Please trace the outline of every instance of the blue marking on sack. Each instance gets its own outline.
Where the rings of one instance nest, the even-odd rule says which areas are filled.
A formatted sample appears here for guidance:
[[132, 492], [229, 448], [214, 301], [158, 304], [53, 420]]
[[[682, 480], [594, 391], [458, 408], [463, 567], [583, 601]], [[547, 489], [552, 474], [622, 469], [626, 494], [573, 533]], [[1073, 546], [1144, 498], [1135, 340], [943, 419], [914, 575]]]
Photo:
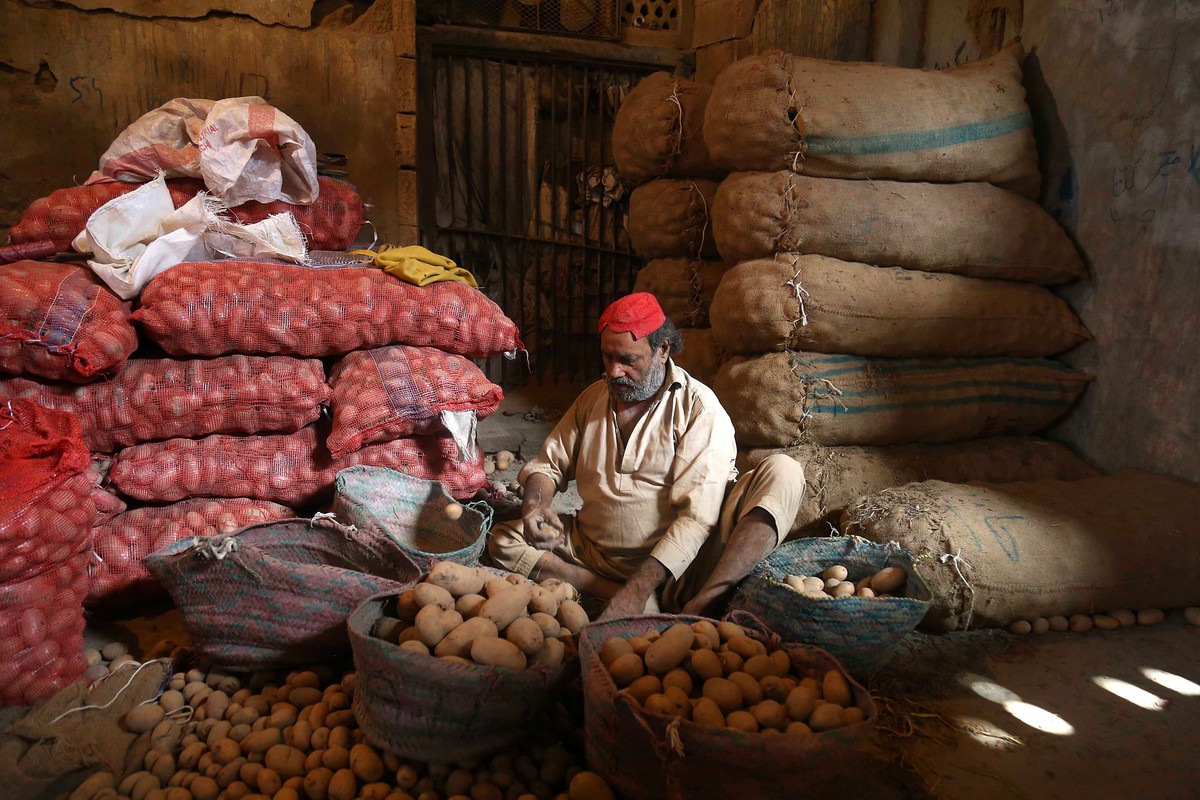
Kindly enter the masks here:
[[998, 119], [970, 123], [932, 130], [853, 137], [813, 135], [805, 138], [806, 152], [810, 154], [849, 155], [865, 155], [912, 152], [950, 147], [1000, 137], [1032, 126], [1031, 114], [1026, 110]]
[[[983, 521], [987, 526], [1006, 557], [1013, 563], [1020, 563], [1019, 547], [1015, 536], [1002, 521], [1007, 520], [1025, 520], [1024, 516], [1017, 515], [1011, 516], [989, 516], [984, 517]], [[1001, 532], [1007, 539], [1007, 547], [1005, 540], [1001, 536]], [[993, 525], [993, 520], [997, 521], [997, 524]]]
[[979, 405], [997, 403], [1051, 407], [1067, 407], [1073, 402], [1073, 398], [1047, 399], [1007, 395], [994, 395], [982, 397], [978, 396], [928, 401], [914, 401], [898, 403], [883, 403], [869, 406], [851, 407], [812, 408], [809, 413], [816, 414], [845, 415], [923, 408], [933, 408], [966, 405]]

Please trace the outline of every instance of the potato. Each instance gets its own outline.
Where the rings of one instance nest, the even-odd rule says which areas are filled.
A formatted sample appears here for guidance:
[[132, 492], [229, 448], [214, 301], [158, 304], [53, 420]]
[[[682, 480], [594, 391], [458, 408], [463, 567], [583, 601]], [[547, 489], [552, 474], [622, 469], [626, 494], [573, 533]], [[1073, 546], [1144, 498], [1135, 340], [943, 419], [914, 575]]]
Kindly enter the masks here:
[[834, 565], [824, 570], [819, 576], [826, 580], [833, 579], [839, 581], [846, 581], [848, 577], [848, 571], [846, 567], [841, 565]]
[[1011, 634], [1024, 635], [1031, 633], [1032, 629], [1032, 626], [1030, 622], [1026, 620], [1014, 620], [1008, 624], [1007, 629]]
[[573, 601], [578, 602], [580, 595], [579, 591], [572, 585], [559, 579], [551, 578], [540, 581], [538, 585], [549, 590], [554, 596], [560, 604], [567, 601]]
[[483, 665], [514, 669], [524, 669], [527, 665], [527, 657], [515, 644], [503, 639], [486, 637], [474, 639], [471, 648], [471, 658], [477, 663]]
[[725, 717], [715, 702], [709, 698], [702, 697], [694, 701], [691, 718], [694, 723], [711, 727], [725, 727]]
[[685, 719], [690, 719], [691, 709], [691, 703], [687, 694], [678, 686], [664, 686], [663, 695], [667, 701], [668, 713], [673, 716], [683, 717]]
[[616, 636], [608, 639], [601, 645], [600, 656], [601, 662], [607, 667], [618, 657], [632, 653], [633, 649], [628, 640], [622, 637]]
[[1031, 632], [1036, 635], [1044, 634], [1050, 630], [1050, 623], [1045, 617], [1037, 617], [1031, 621]]
[[671, 703], [664, 694], [658, 693], [648, 696], [643, 704], [644, 710], [649, 713], [667, 715], [671, 715]]
[[671, 626], [661, 634], [660, 638], [651, 644], [644, 657], [646, 667], [653, 672], [663, 674], [671, 670], [680, 664], [687, 655], [694, 641], [695, 635], [689, 624], [678, 623]]
[[1186, 623], [1196, 626], [1200, 626], [1200, 607], [1185, 607], [1183, 612]]
[[734, 672], [741, 671], [744, 664], [744, 659], [736, 653], [729, 651], [716, 653], [719, 659], [725, 674], [728, 675]]
[[1153, 625], [1163, 621], [1165, 617], [1164, 612], [1160, 609], [1143, 609], [1137, 612], [1136, 619], [1137, 624], [1145, 626]]
[[675, 687], [681, 690], [686, 696], [691, 694], [693, 687], [693, 681], [691, 675], [687, 670], [676, 668], [665, 674], [662, 679], [665, 694], [667, 688]]
[[274, 771], [284, 779], [303, 775], [305, 757], [303, 753], [295, 748], [280, 744], [273, 746], [267, 751], [264, 761], [266, 768]]
[[1104, 614], [1097, 614], [1091, 617], [1096, 628], [1104, 630], [1114, 630], [1122, 626], [1120, 622], [1112, 616]]
[[497, 627], [491, 620], [484, 617], [476, 617], [463, 622], [451, 631], [433, 648], [432, 652], [436, 657], [451, 655], [462, 657], [468, 657], [473, 643], [476, 638], [487, 636], [494, 637], [498, 635]]
[[441, 561], [434, 565], [424, 581], [444, 589], [455, 598], [460, 598], [466, 595], [479, 593], [491, 574], [449, 561]]
[[528, 667], [533, 668], [554, 669], [564, 662], [565, 654], [565, 647], [562, 641], [556, 638], [545, 638], [541, 648], [528, 659]]
[[1136, 614], [1132, 611], [1127, 609], [1120, 609], [1110, 612], [1110, 616], [1117, 620], [1121, 627], [1128, 627], [1136, 624], [1137, 620]]
[[818, 705], [813, 711], [807, 721], [808, 726], [815, 732], [820, 732], [844, 726], [846, 722], [845, 711], [842, 706], [835, 703], [830, 702]]
[[327, 796], [330, 800], [353, 800], [357, 794], [357, 783], [354, 773], [349, 769], [341, 769], [335, 772], [328, 785]]
[[413, 639], [401, 643], [398, 648], [425, 655], [431, 655], [430, 648], [418, 639]]
[[1069, 620], [1065, 616], [1059, 615], [1055, 615], [1048, 618], [1049, 627], [1051, 631], [1062, 632], [1069, 630], [1070, 626]]
[[790, 574], [784, 577], [784, 584], [799, 592], [805, 591], [805, 576], [791, 575]]
[[477, 616], [491, 620], [499, 631], [503, 631], [506, 627], [519, 617], [524, 615], [531, 596], [531, 588], [527, 585], [513, 586], [506, 592], [501, 592], [488, 598], [480, 608]]
[[852, 583], [843, 581], [834, 586], [830, 593], [835, 598], [839, 598], [852, 597], [855, 593], [855, 588]]
[[707, 620], [701, 620], [692, 624], [692, 628], [696, 635], [698, 644], [700, 637], [704, 637], [708, 639], [711, 645], [711, 649], [717, 649], [720, 645], [720, 636], [715, 625]]
[[247, 736], [240, 743], [240, 748], [244, 754], [266, 753], [272, 747], [283, 744], [284, 737], [281, 729], [273, 727], [266, 727]]
[[764, 654], [751, 657], [746, 660], [743, 667], [743, 672], [749, 675], [757, 681], [759, 681], [771, 673], [772, 667], [770, 657]]
[[544, 638], [555, 638], [561, 635], [562, 631], [562, 626], [552, 615], [540, 612], [536, 612], [529, 617], [538, 624], [542, 631]]
[[866, 598], [873, 598], [876, 596], [873, 590], [868, 587], [857, 588], [854, 594], [855, 597]]
[[162, 706], [156, 703], [149, 703], [137, 706], [128, 711], [123, 718], [124, 726], [131, 732], [140, 734], [151, 731], [164, 719], [165, 712]]
[[655, 694], [663, 694], [663, 687], [659, 677], [652, 675], [644, 675], [634, 680], [623, 690], [636, 699], [639, 703], [644, 705], [648, 697]]
[[195, 800], [216, 800], [220, 792], [220, 788], [214, 779], [204, 776], [197, 776], [191, 783], [188, 789]]
[[529, 657], [540, 650], [544, 642], [544, 635], [538, 623], [527, 617], [521, 617], [511, 622], [505, 632], [505, 638], [516, 646]]
[[324, 800], [327, 796], [328, 788], [334, 772], [328, 768], [321, 766], [308, 771], [304, 779], [304, 791], [311, 800]]
[[418, 639], [427, 646], [431, 648], [436, 647], [447, 634], [463, 622], [462, 616], [455, 611], [446, 610], [439, 606], [431, 604], [421, 608], [416, 617], [415, 626], [418, 631]]
[[550, 590], [539, 585], [534, 585], [529, 588], [531, 593], [529, 603], [527, 609], [529, 614], [538, 613], [544, 613], [552, 616], [556, 614], [559, 606], [559, 601]]
[[743, 698], [740, 688], [730, 680], [722, 678], [712, 678], [704, 682], [702, 690], [702, 696], [713, 700], [724, 714], [728, 715], [732, 712], [739, 710], [742, 706]]
[[635, 653], [628, 653], [617, 658], [608, 666], [608, 670], [618, 688], [623, 688], [642, 676], [645, 672], [643, 659]]
[[462, 615], [465, 619], [469, 619], [478, 616], [479, 610], [487, 599], [481, 595], [477, 594], [469, 594], [459, 597], [456, 601], [455, 606], [455, 610]]
[[760, 728], [771, 728], [782, 730], [786, 727], [789, 721], [784, 706], [774, 700], [766, 699], [748, 709], [754, 717]]
[[690, 654], [689, 666], [701, 681], [716, 677], [721, 677], [723, 673], [722, 663], [717, 653], [708, 649], [693, 650]]
[[737, 637], [745, 636], [746, 632], [742, 627], [730, 622], [722, 621], [717, 624], [718, 633], [722, 642], [727, 642], [731, 639]]
[[581, 606], [573, 600], [565, 600], [560, 603], [556, 618], [560, 624], [574, 635], [578, 633], [589, 621], [587, 614]]
[[796, 685], [794, 681], [774, 675], [768, 675], [758, 682], [764, 698], [774, 700], [781, 703], [785, 701], [789, 693]]
[[817, 689], [810, 685], [803, 684], [790, 691], [784, 704], [788, 714], [794, 721], [806, 721], [811, 715], [816, 707], [817, 701], [820, 697]]
[[845, 707], [853, 704], [853, 695], [850, 687], [844, 676], [838, 670], [829, 670], [822, 679], [822, 697], [827, 701]]
[[455, 599], [445, 588], [429, 583], [422, 583], [413, 588], [414, 599], [419, 608], [423, 608], [429, 605], [436, 605], [445, 610], [451, 610], [455, 608]]
[[736, 710], [726, 716], [726, 726], [731, 729], [750, 733], [754, 733], [758, 731], [758, 724], [756, 719], [748, 712], [740, 710]]
[[396, 616], [401, 619], [407, 622], [412, 622], [420, 608], [417, 603], [415, 597], [415, 590], [409, 589], [399, 595], [396, 601]]
[[492, 576], [487, 579], [481, 593], [489, 599], [513, 589], [514, 585], [503, 578], [496, 576]]
[[766, 655], [766, 647], [759, 642], [746, 636], [736, 636], [727, 641], [728, 648], [745, 659], [749, 659], [757, 655]]
[[644, 656], [645, 653], [649, 648], [652, 643], [647, 637], [632, 637], [628, 640], [633, 650], [633, 652], [640, 656]]
[[870, 588], [877, 594], [893, 594], [904, 587], [908, 579], [908, 571], [901, 567], [887, 567], [877, 572], [872, 576]]
[[845, 720], [847, 725], [856, 724], [863, 721], [865, 718], [865, 711], [858, 707], [852, 706], [844, 709]]
[[596, 773], [584, 770], [577, 773], [570, 780], [568, 791], [568, 800], [615, 800], [614, 793], [603, 778]]
[[363, 783], [372, 783], [380, 780], [384, 773], [384, 765], [378, 754], [367, 744], [359, 743], [350, 748], [349, 763], [350, 768], [356, 777]]

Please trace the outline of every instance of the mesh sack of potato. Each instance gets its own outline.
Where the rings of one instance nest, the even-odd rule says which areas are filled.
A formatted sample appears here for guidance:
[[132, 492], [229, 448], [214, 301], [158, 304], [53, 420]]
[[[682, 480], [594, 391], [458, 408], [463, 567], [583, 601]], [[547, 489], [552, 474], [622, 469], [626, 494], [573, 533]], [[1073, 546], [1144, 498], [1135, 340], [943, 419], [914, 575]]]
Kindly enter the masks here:
[[[262, 221], [275, 214], [290, 213], [296, 220], [311, 250], [344, 250], [353, 242], [365, 219], [363, 202], [354, 186], [346, 181], [319, 177], [320, 194], [311, 205], [297, 205], [278, 201], [266, 203], [250, 201], [230, 209], [228, 213], [239, 223], [248, 224]], [[71, 242], [84, 228], [90, 216], [105, 203], [141, 187], [141, 183], [108, 182], [66, 188], [34, 201], [8, 233], [13, 244], [52, 244], [51, 253], [71, 251]], [[178, 209], [206, 188], [202, 180], [175, 178], [166, 181], [174, 205]]]
[[194, 498], [166, 506], [154, 506], [132, 509], [113, 516], [92, 529], [93, 558], [88, 568], [88, 587], [86, 603], [89, 607], [126, 605], [162, 596], [164, 592], [142, 563], [143, 557], [183, 539], [229, 534], [245, 526], [261, 522], [296, 517], [294, 510], [271, 502], [243, 498], [227, 499]]
[[335, 497], [330, 510], [339, 518], [361, 530], [394, 541], [417, 567], [416, 571], [396, 577], [402, 580], [411, 580], [428, 571], [439, 561], [449, 561], [468, 566], [477, 564], [491, 526], [491, 508], [484, 503], [461, 505], [448, 496], [440, 483], [419, 479], [386, 467], [355, 466], [339, 471], [335, 481]]
[[371, 742], [399, 756], [440, 763], [492, 754], [527, 738], [554, 691], [565, 682], [574, 663], [576, 635], [589, 622], [572, 586], [549, 579], [537, 585], [516, 574], [440, 561], [422, 579], [398, 592], [383, 593], [366, 600], [350, 616], [348, 625], [358, 683], [353, 705], [357, 720]]
[[330, 393], [320, 360], [234, 355], [210, 359], [131, 359], [107, 380], [81, 386], [16, 378], [0, 382], [0, 396], [26, 397], [46, 407], [69, 411], [79, 419], [85, 443], [93, 453], [109, 453], [140, 442], [181, 437], [193, 438], [213, 434], [248, 434], [296, 431], [318, 419]]
[[397, 345], [351, 353], [339, 362], [331, 372], [333, 424], [326, 446], [335, 457], [360, 449], [367, 444], [391, 440], [407, 435], [446, 433], [445, 415], [470, 414], [478, 421], [497, 410], [503, 395], [502, 389], [488, 380], [481, 369], [466, 358], [432, 348]]
[[370, 445], [336, 460], [330, 456], [324, 444], [326, 428], [311, 426], [292, 434], [241, 436], [212, 435], [199, 439], [180, 438], [140, 444], [121, 450], [114, 458], [109, 478], [113, 487], [123, 495], [146, 502], [173, 502], [191, 497], [249, 497], [299, 507], [325, 502], [333, 492], [337, 472], [348, 467], [365, 464], [391, 468], [419, 478], [439, 481], [455, 497], [468, 498], [486, 483], [482, 452], [477, 450], [474, 458], [463, 458], [451, 436], [416, 436]]
[[867, 690], [846, 675], [840, 663], [823, 649], [784, 642], [750, 615], [737, 611], [721, 623], [690, 616], [650, 615], [596, 622], [586, 628], [580, 638], [580, 661], [583, 678], [586, 746], [589, 765], [622, 796], [642, 800], [793, 796], [835, 774], [842, 760], [852, 753], [879, 715]]
[[311, 662], [318, 655], [331, 658], [347, 651], [346, 617], [365, 597], [403, 586], [394, 576], [415, 573], [415, 565], [393, 541], [340, 523], [330, 515], [317, 515], [310, 519], [288, 519], [255, 524], [229, 535], [184, 539], [143, 559], [143, 564], [170, 594], [198, 651], [223, 667], [244, 669], [275, 668]]
[[140, 307], [132, 316], [147, 335], [171, 355], [217, 356], [233, 352], [306, 356], [326, 356], [397, 343], [435, 347], [455, 354], [481, 358], [513, 352], [521, 347], [516, 326], [482, 291], [456, 281], [443, 281], [421, 287], [406, 283], [373, 266], [314, 268], [288, 264], [235, 260], [183, 263], [155, 276], [140, 295]]
[[[912, 554], [895, 543], [876, 544], [857, 536], [822, 538], [807, 538], [783, 544], [759, 564], [738, 586], [729, 607], [751, 613], [786, 640], [801, 641], [825, 649], [857, 677], [868, 677], [891, 660], [904, 637], [919, 624], [931, 605], [932, 593], [913, 565]], [[829, 569], [841, 566], [847, 571], [840, 579], [858, 585], [889, 569], [893, 570], [874, 584], [887, 590], [888, 596], [833, 596], [818, 589], [807, 593], [787, 582], [789, 578], [804, 577], [816, 578]], [[902, 582], [896, 587], [884, 582], [889, 575]]]
[[0, 267], [0, 283], [4, 287], [0, 295], [0, 373], [37, 375], [49, 379], [85, 383], [121, 366], [138, 345], [136, 332], [130, 322], [130, 304], [113, 293], [88, 269], [66, 264], [20, 261]]

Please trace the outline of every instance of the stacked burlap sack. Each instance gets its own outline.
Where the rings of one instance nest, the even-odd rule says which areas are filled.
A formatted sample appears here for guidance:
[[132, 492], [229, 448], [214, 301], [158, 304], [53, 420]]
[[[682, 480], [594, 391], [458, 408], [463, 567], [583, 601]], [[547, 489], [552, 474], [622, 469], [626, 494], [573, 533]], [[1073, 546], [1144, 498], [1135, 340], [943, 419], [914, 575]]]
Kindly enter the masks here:
[[1090, 334], [1064, 302], [1045, 287], [1083, 276], [1083, 264], [1062, 229], [1031, 199], [1038, 186], [1037, 156], [1021, 81], [1018, 49], [1007, 49], [989, 59], [944, 73], [774, 55], [744, 58], [719, 75], [706, 108], [704, 130], [713, 161], [732, 170], [712, 200], [712, 226], [719, 252], [729, 264], [708, 310], [716, 345], [729, 354], [712, 385], [733, 419], [746, 468], [772, 452], [787, 452], [805, 465], [809, 484], [805, 505], [793, 528], [810, 532], [860, 494], [913, 480], [1079, 478], [1095, 473], [1064, 448], [1029, 438], [1067, 412], [1091, 378], [1047, 358], [1086, 340]]
[[[496, 409], [502, 394], [470, 360], [517, 350], [516, 326], [477, 289], [454, 281], [414, 287], [371, 266], [313, 268], [277, 263], [232, 260], [181, 264], [155, 277], [142, 293], [135, 313], [82, 268], [26, 261], [0, 268], [22, 291], [0, 301], [13, 355], [2, 368], [24, 376], [0, 381], [0, 396], [22, 397], [74, 414], [93, 453], [112, 454], [107, 484], [123, 498], [146, 505], [117, 516], [96, 529], [90, 603], [138, 599], [159, 590], [140, 562], [143, 556], [186, 538], [227, 533], [249, 524], [290, 517], [330, 499], [337, 471], [358, 464], [389, 467], [411, 475], [442, 482], [455, 497], [468, 498], [485, 484], [481, 454], [474, 446], [474, 420]], [[136, 344], [132, 322], [170, 358], [128, 358]], [[78, 386], [42, 378], [90, 379], [104, 379]], [[328, 381], [321, 357], [337, 356]], [[331, 423], [322, 419], [323, 408], [332, 405]]]
[[714, 164], [703, 136], [704, 113], [711, 87], [661, 72], [650, 75], [637, 84], [624, 101], [613, 124], [613, 154], [623, 181], [639, 185], [630, 193], [630, 243], [637, 254], [649, 262], [639, 271], [634, 289], [655, 295], [665, 312], [681, 331], [685, 347], [674, 359], [691, 374], [705, 383], [711, 382], [721, 360], [709, 326], [708, 307], [727, 266], [717, 252], [710, 218], [718, 183], [727, 170]]

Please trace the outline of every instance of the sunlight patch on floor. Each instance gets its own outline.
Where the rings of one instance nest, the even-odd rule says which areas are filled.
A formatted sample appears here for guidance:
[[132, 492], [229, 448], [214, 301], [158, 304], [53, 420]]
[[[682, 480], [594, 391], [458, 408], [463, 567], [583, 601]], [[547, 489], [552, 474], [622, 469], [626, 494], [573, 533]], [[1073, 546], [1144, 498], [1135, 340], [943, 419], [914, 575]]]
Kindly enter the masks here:
[[1123, 680], [1106, 676], [1095, 676], [1092, 681], [1107, 691], [1140, 707], [1147, 710], [1160, 711], [1168, 705], [1168, 701], [1128, 682]]
[[1200, 696], [1200, 685], [1184, 677], [1155, 668], [1143, 667], [1139, 670], [1150, 680], [1165, 688], [1184, 696]]

